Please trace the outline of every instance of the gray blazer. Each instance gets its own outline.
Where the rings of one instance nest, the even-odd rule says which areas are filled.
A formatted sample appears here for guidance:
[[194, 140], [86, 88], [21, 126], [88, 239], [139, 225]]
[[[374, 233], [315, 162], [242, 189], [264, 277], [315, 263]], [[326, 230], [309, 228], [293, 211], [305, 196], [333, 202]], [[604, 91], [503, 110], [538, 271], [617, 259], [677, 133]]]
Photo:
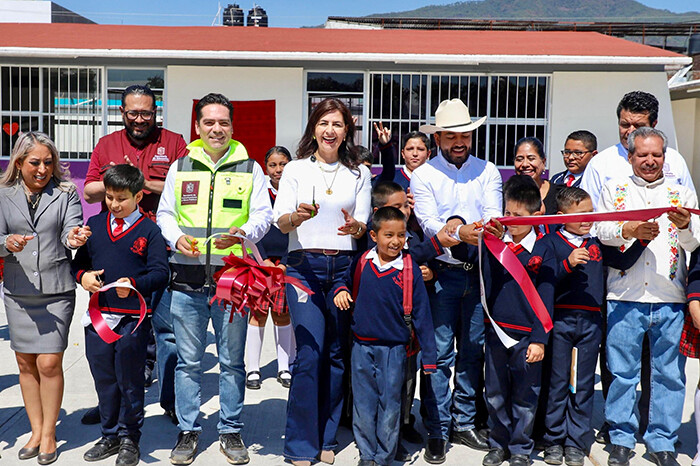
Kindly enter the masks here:
[[[76, 285], [72, 275], [70, 263], [72, 255], [67, 240], [70, 230], [76, 226], [81, 226], [83, 222], [81, 205], [79, 195], [74, 185], [67, 188], [59, 188], [52, 177], [42, 194], [35, 215], [35, 223], [31, 221], [27, 199], [21, 184], [0, 188], [0, 257], [5, 257], [4, 278], [4, 289], [8, 294], [19, 295], [58, 294], [75, 289]], [[11, 234], [35, 235], [20, 253], [11, 253], [5, 247], [5, 239]]]

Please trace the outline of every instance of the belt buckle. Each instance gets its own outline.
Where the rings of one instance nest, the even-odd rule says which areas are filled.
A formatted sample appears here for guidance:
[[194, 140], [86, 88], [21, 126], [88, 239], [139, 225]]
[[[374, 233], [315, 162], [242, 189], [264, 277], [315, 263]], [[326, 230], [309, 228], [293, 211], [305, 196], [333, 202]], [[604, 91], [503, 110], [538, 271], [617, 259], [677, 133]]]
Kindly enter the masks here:
[[339, 254], [339, 250], [329, 249], [323, 249], [322, 252], [325, 256], [335, 256]]
[[474, 270], [474, 264], [470, 263], [464, 263], [463, 262], [462, 267], [465, 271], [471, 271], [473, 268]]

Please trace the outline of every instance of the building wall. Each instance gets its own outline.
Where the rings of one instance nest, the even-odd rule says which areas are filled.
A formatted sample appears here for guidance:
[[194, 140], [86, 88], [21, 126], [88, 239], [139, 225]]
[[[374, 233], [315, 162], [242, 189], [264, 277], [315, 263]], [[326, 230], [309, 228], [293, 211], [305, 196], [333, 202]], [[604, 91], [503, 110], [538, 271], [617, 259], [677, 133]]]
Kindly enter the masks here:
[[[640, 90], [654, 94], [659, 101], [660, 107], [657, 128], [665, 132], [669, 140], [669, 147], [677, 148], [676, 133], [666, 75], [662, 70], [658, 72], [554, 72], [552, 76], [552, 90], [550, 112], [550, 173], [554, 174], [565, 169], [559, 150], [563, 149], [566, 136], [575, 130], [584, 129], [591, 131], [597, 136], [599, 151], [619, 142], [616, 112], [617, 105], [624, 94], [634, 90]], [[691, 154], [681, 150], [690, 168], [692, 164]], [[700, 159], [698, 171], [700, 175]]]
[[189, 140], [193, 99], [198, 99], [210, 92], [220, 92], [231, 100], [276, 100], [276, 144], [286, 146], [290, 151], [294, 150], [303, 130], [302, 124], [304, 95], [303, 68], [220, 67], [190, 66], [168, 66], [166, 73], [166, 95], [164, 99], [166, 103], [167, 128], [184, 135]]
[[691, 98], [689, 99], [673, 100], [672, 106], [676, 124], [679, 151], [686, 157], [695, 185], [700, 187], [700, 98]]
[[52, 23], [52, 18], [51, 1], [6, 0], [0, 0], [0, 23]]

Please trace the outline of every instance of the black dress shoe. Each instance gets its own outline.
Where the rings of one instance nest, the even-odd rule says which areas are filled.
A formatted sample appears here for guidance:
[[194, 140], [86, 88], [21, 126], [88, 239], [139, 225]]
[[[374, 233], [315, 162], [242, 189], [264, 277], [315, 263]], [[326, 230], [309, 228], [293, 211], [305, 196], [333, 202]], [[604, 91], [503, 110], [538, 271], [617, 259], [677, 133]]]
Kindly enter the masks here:
[[120, 448], [120, 442], [118, 438], [110, 439], [103, 437], [91, 448], [83, 456], [84, 460], [88, 462], [100, 461], [118, 453]]
[[425, 461], [431, 464], [440, 464], [446, 461], [446, 441], [441, 438], [429, 438], [425, 449], [424, 456]]
[[[284, 388], [290, 388], [291, 386], [291, 375], [290, 371], [286, 370], [282, 371], [279, 371], [277, 375], [277, 382], [281, 384]], [[283, 375], [287, 375], [284, 378]]]
[[610, 444], [610, 437], [609, 433], [610, 425], [606, 422], [604, 422], [595, 437], [596, 444], [597, 443], [605, 445]]
[[394, 460], [401, 462], [407, 462], [411, 461], [412, 457], [411, 453], [405, 448], [401, 442], [399, 440]]
[[623, 446], [617, 445], [613, 445], [610, 452], [608, 460], [608, 466], [628, 466], [631, 453], [631, 449]]
[[153, 372], [153, 368], [147, 365], [144, 370], [144, 387], [146, 388], [150, 387], [153, 383], [154, 379]]
[[568, 446], [565, 449], [565, 461], [567, 466], [583, 466], [585, 459], [586, 455], [584, 451], [576, 447]]
[[129, 438], [122, 438], [120, 444], [118, 454], [116, 461], [116, 466], [134, 466], [138, 465], [140, 458], [140, 452], [138, 444]]
[[563, 464], [564, 458], [564, 448], [560, 445], [551, 445], [544, 450], [544, 462], [550, 465], [559, 465]]
[[175, 425], [178, 425], [179, 423], [178, 419], [177, 418], [176, 413], [174, 409], [170, 410], [166, 410], [164, 411], [164, 415], [170, 418], [171, 422]]
[[[252, 371], [247, 374], [245, 384], [248, 389], [256, 390], [261, 388], [261, 375], [260, 371]], [[251, 379], [251, 375], [257, 375], [257, 378]]]
[[94, 407], [87, 410], [83, 415], [81, 419], [81, 423], [87, 425], [94, 425], [100, 423], [100, 415], [98, 407]]
[[423, 444], [424, 440], [422, 435], [415, 428], [413, 424], [406, 424], [401, 427], [401, 437], [408, 442], [414, 444], [419, 444], [417, 445]]
[[530, 460], [529, 456], [524, 455], [520, 454], [516, 454], [511, 456], [509, 464], [511, 466], [529, 466], [530, 464]]
[[482, 451], [489, 451], [489, 445], [488, 440], [481, 435], [475, 428], [464, 431], [452, 431], [450, 438], [451, 443], [456, 444], [462, 444], [474, 449]]
[[482, 461], [482, 466], [499, 466], [507, 459], [508, 455], [506, 451], [502, 449], [498, 448], [492, 448], [485, 456]]
[[680, 466], [674, 457], [674, 453], [669, 451], [662, 451], [660, 452], [650, 452], [649, 454], [653, 461], [659, 466]]

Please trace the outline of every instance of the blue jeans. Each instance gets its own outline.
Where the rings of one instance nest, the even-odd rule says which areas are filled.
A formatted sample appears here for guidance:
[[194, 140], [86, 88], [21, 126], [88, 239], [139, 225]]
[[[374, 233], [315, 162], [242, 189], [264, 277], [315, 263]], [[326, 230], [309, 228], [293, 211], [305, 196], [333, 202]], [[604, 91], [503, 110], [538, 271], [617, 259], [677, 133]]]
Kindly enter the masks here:
[[214, 329], [220, 370], [219, 379], [220, 411], [217, 429], [220, 434], [240, 432], [243, 425], [240, 419], [244, 401], [245, 381], [244, 353], [247, 325], [247, 317], [236, 313], [229, 324], [230, 310], [225, 310], [216, 302], [210, 305], [207, 294], [199, 292], [185, 292], [172, 290], [170, 311], [176, 341], [178, 360], [175, 372], [175, 393], [176, 411], [180, 431], [202, 431], [197, 421], [200, 409], [201, 397], [202, 361], [207, 344], [207, 329], [210, 318]]
[[399, 433], [403, 382], [406, 368], [406, 345], [387, 346], [383, 345], [365, 345], [355, 342], [352, 349], [352, 358], [353, 428], [354, 438], [362, 460], [371, 460], [380, 465], [391, 465], [394, 459], [399, 440]]
[[349, 255], [328, 256], [300, 251], [289, 252], [287, 263], [287, 275], [299, 279], [315, 293], [304, 302], [298, 302], [296, 290], [291, 286], [287, 285], [287, 297], [297, 345], [297, 355], [291, 369], [293, 375], [288, 401], [285, 435], [284, 456], [290, 460], [303, 460], [314, 461], [321, 450], [332, 450], [337, 447], [336, 435], [342, 409], [343, 391], [344, 355], [347, 351], [349, 332], [350, 312], [339, 311], [333, 303], [332, 291], [343, 282], [343, 277], [352, 259]]
[[673, 451], [682, 417], [685, 385], [685, 357], [679, 353], [679, 345], [683, 324], [685, 303], [646, 303], [615, 301], [608, 301], [608, 314], [607, 357], [608, 367], [613, 377], [606, 401], [605, 409], [607, 421], [611, 425], [610, 434], [612, 444], [635, 448], [635, 433], [638, 429], [639, 421], [634, 409], [636, 400], [636, 390], [640, 377], [643, 338], [645, 333], [649, 334], [651, 361], [651, 397], [648, 426], [643, 436], [649, 452]]
[[156, 358], [159, 389], [159, 398], [161, 407], [166, 411], [175, 410], [175, 396], [174, 383], [175, 369], [177, 362], [177, 350], [170, 311], [171, 301], [171, 291], [166, 289], [163, 293], [156, 308], [153, 310], [152, 321], [152, 325], [156, 340]]
[[[439, 268], [434, 292], [429, 293], [437, 348], [437, 372], [426, 378], [428, 382], [424, 402], [428, 415], [426, 425], [429, 437], [448, 439], [450, 428], [459, 431], [464, 431], [475, 427], [476, 398], [482, 394], [477, 392], [480, 378], [483, 372], [484, 350], [484, 317], [479, 295], [478, 274], [458, 269]], [[451, 365], [455, 365], [454, 392], [450, 392]], [[455, 343], [457, 351], [455, 356]]]

